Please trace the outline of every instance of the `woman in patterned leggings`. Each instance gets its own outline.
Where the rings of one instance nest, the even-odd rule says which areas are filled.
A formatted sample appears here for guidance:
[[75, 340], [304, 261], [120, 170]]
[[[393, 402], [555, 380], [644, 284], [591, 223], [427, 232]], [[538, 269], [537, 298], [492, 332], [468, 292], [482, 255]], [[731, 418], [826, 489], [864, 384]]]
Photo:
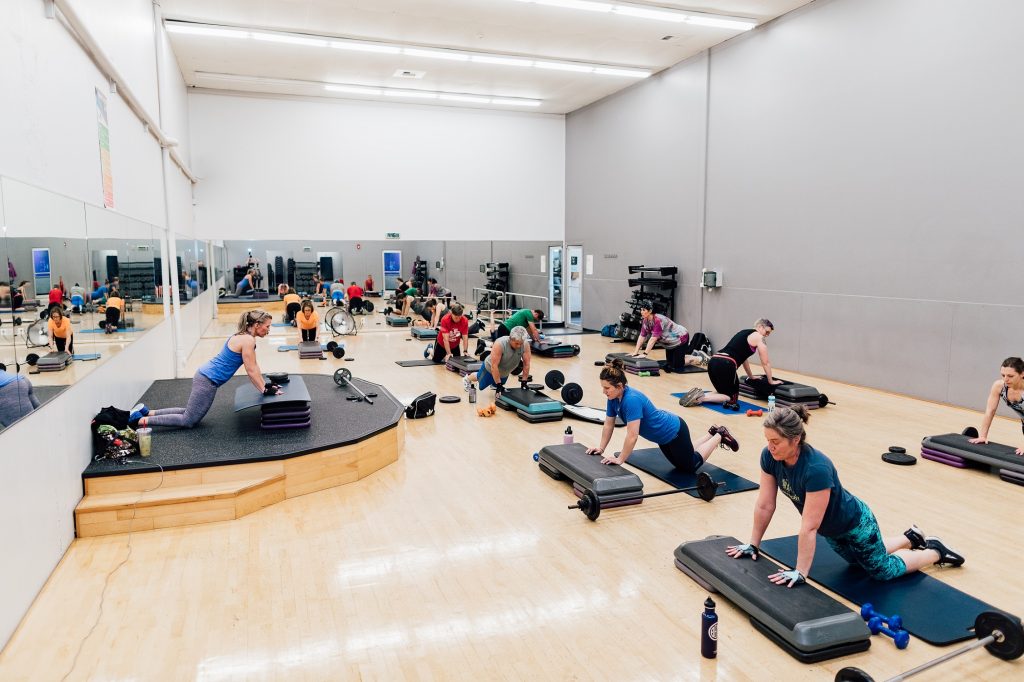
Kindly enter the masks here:
[[926, 537], [915, 525], [899, 536], [883, 538], [876, 519], [865, 503], [844, 489], [831, 460], [806, 442], [805, 424], [809, 417], [806, 407], [799, 405], [794, 408], [781, 407], [769, 414], [763, 423], [767, 445], [761, 453], [760, 490], [754, 513], [753, 529], [749, 543], [727, 547], [727, 553], [734, 558], [750, 557], [757, 560], [759, 552], [758, 546], [774, 514], [778, 490], [790, 499], [801, 515], [796, 566], [791, 570], [781, 570], [768, 577], [772, 583], [791, 587], [804, 582], [811, 569], [818, 536], [823, 537], [833, 550], [850, 564], [858, 564], [875, 580], [888, 581], [931, 564], [961, 566], [965, 558], [951, 550], [937, 537]]
[[[984, 418], [978, 437], [970, 440], [971, 443], [988, 443], [988, 433], [1001, 399], [1022, 419], [1022, 432], [1024, 432], [1024, 360], [1018, 357], [1009, 357], [1002, 363], [1000, 371], [1001, 378], [993, 383], [988, 400]], [[1016, 455], [1024, 455], [1024, 448], [1016, 448]]]

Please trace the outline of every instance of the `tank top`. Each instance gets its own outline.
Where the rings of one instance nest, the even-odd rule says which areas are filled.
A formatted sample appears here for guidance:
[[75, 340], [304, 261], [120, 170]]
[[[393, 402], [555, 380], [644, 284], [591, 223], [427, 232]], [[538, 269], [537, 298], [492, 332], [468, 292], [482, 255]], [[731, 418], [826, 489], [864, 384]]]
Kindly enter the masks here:
[[200, 367], [198, 371], [209, 379], [215, 385], [219, 387], [229, 380], [243, 363], [242, 355], [231, 350], [226, 340], [224, 346], [219, 353], [206, 363]]
[[1001, 391], [1000, 397], [1002, 398], [1008, 407], [1016, 412], [1021, 418], [1024, 423], [1024, 395], [1022, 395], [1021, 399], [1015, 402], [1011, 402], [1008, 396], [1008, 388], [1005, 384]]
[[726, 355], [732, 358], [739, 365], [746, 361], [755, 352], [756, 348], [751, 348], [746, 340], [750, 334], [757, 330], [751, 329], [746, 329], [737, 332], [723, 348], [717, 353], [721, 355]]

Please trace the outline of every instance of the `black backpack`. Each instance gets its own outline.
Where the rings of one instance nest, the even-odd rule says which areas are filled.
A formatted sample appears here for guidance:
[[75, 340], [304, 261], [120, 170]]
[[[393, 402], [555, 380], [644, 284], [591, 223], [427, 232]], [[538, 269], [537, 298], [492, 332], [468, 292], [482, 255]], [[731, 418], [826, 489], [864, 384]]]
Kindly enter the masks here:
[[701, 350], [709, 355], [713, 355], [714, 353], [713, 347], [709, 338], [702, 332], [696, 332], [690, 338], [687, 349], [687, 354], [691, 354], [696, 350]]
[[434, 415], [437, 395], [432, 392], [427, 392], [414, 399], [410, 405], [406, 408], [405, 413], [408, 419], [415, 419], [428, 417]]
[[98, 433], [98, 428], [104, 425], [108, 425], [120, 431], [128, 428], [130, 414], [128, 411], [117, 408], [113, 406], [108, 406], [101, 409], [91, 422], [90, 429], [92, 436], [94, 458], [106, 457], [107, 443]]

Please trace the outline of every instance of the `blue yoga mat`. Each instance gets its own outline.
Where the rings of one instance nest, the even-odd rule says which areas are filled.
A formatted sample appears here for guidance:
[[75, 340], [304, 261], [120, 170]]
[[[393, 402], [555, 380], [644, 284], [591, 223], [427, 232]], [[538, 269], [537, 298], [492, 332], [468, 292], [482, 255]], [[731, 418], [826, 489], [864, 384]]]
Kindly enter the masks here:
[[[850, 565], [832, 550], [823, 539], [818, 539], [810, 578], [843, 597], [859, 605], [871, 602], [876, 612], [891, 616], [900, 615], [903, 619], [905, 628], [914, 636], [933, 645], [940, 646], [975, 638], [972, 629], [978, 613], [996, 608], [924, 573], [916, 572], [891, 581], [882, 582], [871, 579], [861, 567]], [[797, 535], [763, 541], [760, 550], [786, 566], [795, 566], [797, 554]], [[948, 568], [939, 570], [962, 570]]]
[[[294, 345], [282, 345], [277, 348], [278, 352], [294, 351], [298, 350], [298, 346], [293, 344]], [[327, 348], [326, 344], [321, 344], [321, 350], [326, 350]]]
[[[725, 415], [744, 415], [748, 409], [759, 410], [764, 410], [765, 407], [739, 400], [738, 399], [739, 411], [725, 410], [720, 403], [702, 403], [700, 406]], [[676, 398], [682, 398], [686, 393], [672, 393], [671, 395]]]
[[294, 326], [290, 323], [285, 322], [281, 322], [279, 323], [272, 323], [271, 327], [289, 327]]
[[87, 354], [77, 354], [73, 355], [73, 360], [90, 361], [100, 359], [101, 355], [97, 353], [91, 353]]
[[[634, 450], [625, 463], [639, 469], [678, 489], [697, 486], [697, 474], [689, 474], [679, 471], [669, 462], [658, 448]], [[726, 484], [718, 489], [717, 496], [758, 489], [759, 484], [709, 463], [705, 463], [698, 471], [708, 473], [716, 482], [722, 482]], [[699, 497], [699, 493], [695, 490], [686, 492], [693, 497]]]
[[[145, 329], [132, 327], [130, 328], [119, 328], [115, 333], [132, 333], [143, 332], [147, 330]], [[94, 334], [105, 333], [105, 329], [83, 329], [76, 333], [90, 334]]]

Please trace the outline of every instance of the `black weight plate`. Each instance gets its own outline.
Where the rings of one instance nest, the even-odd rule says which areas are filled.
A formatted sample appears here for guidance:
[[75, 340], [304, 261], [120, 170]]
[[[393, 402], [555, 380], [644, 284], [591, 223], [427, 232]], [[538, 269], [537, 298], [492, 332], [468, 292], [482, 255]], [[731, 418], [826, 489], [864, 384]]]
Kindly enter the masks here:
[[600, 361], [594, 361], [594, 366], [601, 367], [605, 366], [606, 362], [602, 361], [598, 360]]
[[600, 515], [601, 509], [600, 503], [595, 493], [591, 490], [586, 490], [579, 501], [579, 507], [589, 520], [596, 521]]
[[374, 392], [364, 394], [369, 398], [374, 398], [378, 396], [378, 394]]
[[565, 385], [565, 376], [560, 370], [551, 370], [545, 374], [544, 382], [547, 387], [553, 390], [557, 390], [561, 388]]
[[342, 359], [345, 355], [345, 348], [338, 346], [331, 351], [333, 356], [337, 359]]
[[454, 395], [446, 395], [439, 398], [438, 399], [439, 402], [448, 404], [457, 403], [461, 401], [461, 397]]
[[2, 372], [6, 371], [7, 367], [4, 363], [0, 362], [0, 372]]
[[907, 450], [903, 447], [899, 446], [890, 446], [888, 449], [889, 452], [894, 453], [905, 454]]
[[350, 362], [355, 361], [355, 358], [349, 357], [347, 357], [343, 359], [347, 362]]
[[917, 459], [913, 456], [905, 453], [887, 452], [881, 455], [881, 459], [885, 462], [897, 465], [912, 465], [916, 464]]
[[561, 391], [562, 400], [566, 403], [572, 405], [576, 405], [583, 399], [583, 389], [579, 384], [573, 383], [569, 383], [564, 386]]
[[343, 387], [347, 386], [350, 382], [352, 378], [352, 373], [348, 369], [343, 367], [338, 369], [334, 374], [334, 380], [337, 385]]
[[873, 678], [863, 670], [855, 667], [845, 667], [838, 672], [834, 678], [834, 682], [874, 682]]
[[337, 347], [338, 349], [339, 345], [336, 341], [331, 340], [333, 341], [329, 341], [326, 345], [326, 349], [331, 352], [333, 352]]
[[545, 385], [538, 383], [528, 383], [526, 387], [529, 391], [530, 390], [537, 392], [542, 391]]
[[986, 637], [997, 630], [1002, 633], [1002, 641], [995, 641], [986, 645], [985, 648], [993, 655], [1004, 660], [1013, 660], [1019, 658], [1024, 652], [1024, 629], [1019, 618], [999, 611], [986, 611], [977, 616], [975, 624], [975, 634], [978, 639]]
[[705, 472], [699, 472], [697, 479], [697, 488], [700, 498], [708, 502], [712, 501], [715, 497], [717, 493], [717, 486], [713, 478]]
[[829, 403], [828, 395], [822, 394], [819, 397], [818, 402], [819, 408], [825, 408]]
[[39, 355], [34, 353], [30, 353], [26, 355], [26, 363], [31, 366], [35, 366], [39, 359]]
[[961, 434], [970, 438], [975, 438], [979, 437], [979, 432], [975, 427], [969, 426], [964, 428]]
[[364, 300], [362, 306], [364, 311], [368, 314], [374, 312], [374, 306], [373, 302], [368, 300]]
[[267, 374], [267, 379], [274, 383], [279, 385], [288, 383], [290, 380], [289, 376], [287, 372], [272, 372]]

